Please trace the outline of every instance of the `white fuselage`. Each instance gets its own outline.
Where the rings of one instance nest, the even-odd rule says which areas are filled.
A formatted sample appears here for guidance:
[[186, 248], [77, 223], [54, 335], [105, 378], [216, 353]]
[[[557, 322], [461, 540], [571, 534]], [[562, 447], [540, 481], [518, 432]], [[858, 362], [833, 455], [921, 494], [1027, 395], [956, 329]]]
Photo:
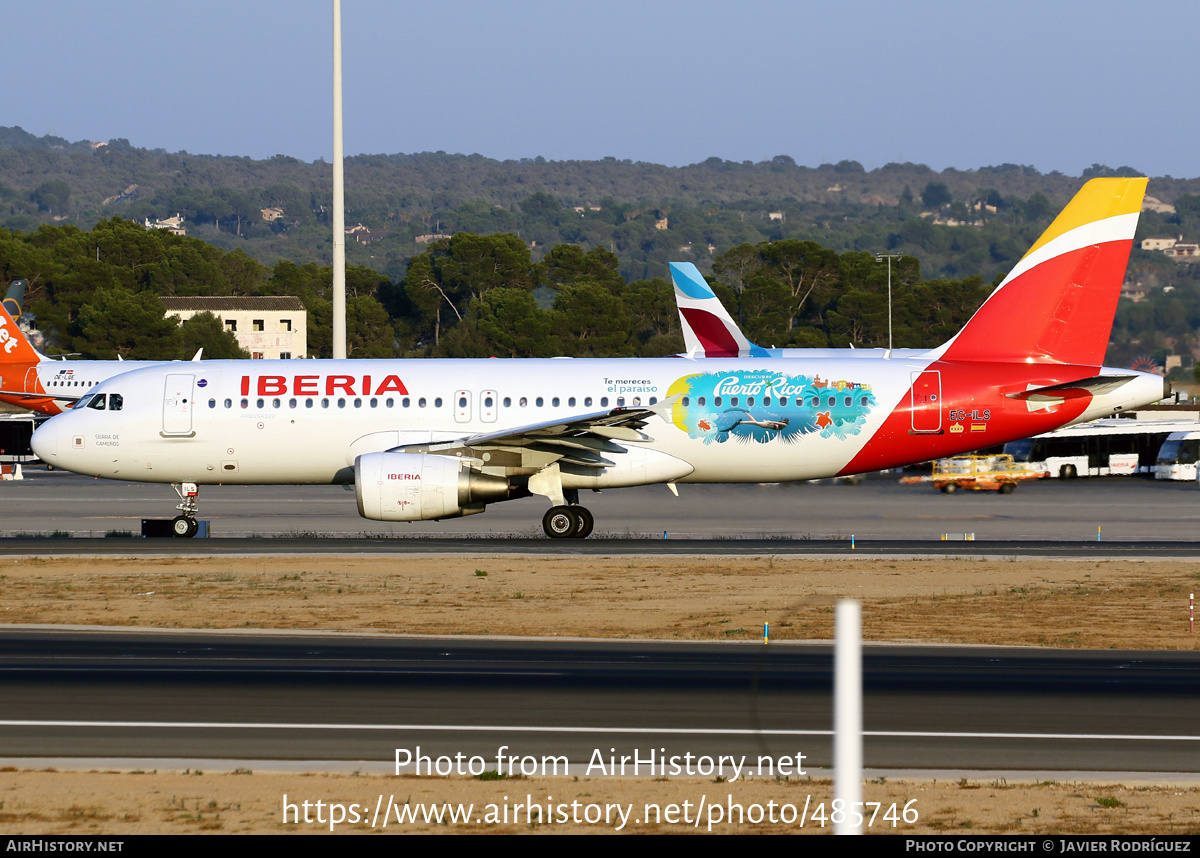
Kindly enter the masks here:
[[[121, 410], [97, 410], [87, 401], [44, 425], [34, 436], [34, 449], [43, 460], [87, 475], [150, 482], [313, 484], [351, 482], [356, 456], [406, 446], [449, 441], [621, 407], [650, 406], [675, 397], [661, 415], [651, 417], [642, 431], [651, 439], [624, 445], [648, 448], [690, 464], [686, 482], [765, 482], [816, 478], [840, 474], [887, 421], [889, 428], [875, 443], [897, 448], [872, 462], [877, 467], [973, 449], [1031, 435], [1030, 428], [1061, 425], [1081, 414], [1030, 414], [1025, 404], [1004, 399], [1001, 385], [965, 385], [956, 391], [948, 379], [925, 406], [916, 405], [915, 379], [929, 377], [930, 359], [899, 358], [622, 359], [327, 361], [245, 361], [180, 363], [126, 373], [93, 389], [97, 396], [120, 395]], [[532, 474], [550, 462], [530, 450], [524, 471]], [[1152, 396], [1139, 388], [1122, 399], [1158, 398], [1162, 380]], [[1022, 418], [1001, 425], [1001, 408]], [[1088, 413], [1110, 406], [1094, 401]]]

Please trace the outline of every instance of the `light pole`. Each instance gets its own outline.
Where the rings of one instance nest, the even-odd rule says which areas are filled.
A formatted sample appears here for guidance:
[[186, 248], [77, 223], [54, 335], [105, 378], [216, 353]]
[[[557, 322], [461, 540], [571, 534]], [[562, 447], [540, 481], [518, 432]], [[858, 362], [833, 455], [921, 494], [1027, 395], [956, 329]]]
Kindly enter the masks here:
[[889, 340], [887, 357], [890, 357], [893, 346], [892, 323], [892, 301], [891, 278], [891, 267], [892, 259], [896, 259], [901, 258], [902, 254], [876, 254], [875, 258], [877, 262], [882, 261], [886, 259], [888, 268], [888, 324]]

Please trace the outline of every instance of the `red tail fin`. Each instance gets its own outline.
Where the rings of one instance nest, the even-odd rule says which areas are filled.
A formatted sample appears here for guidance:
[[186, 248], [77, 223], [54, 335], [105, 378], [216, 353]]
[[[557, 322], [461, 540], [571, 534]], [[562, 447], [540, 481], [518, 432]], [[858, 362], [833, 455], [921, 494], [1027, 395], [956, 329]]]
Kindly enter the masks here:
[[966, 325], [940, 352], [943, 360], [1044, 362], [1100, 366], [1103, 360], [1146, 186], [1146, 178], [1110, 178], [1089, 180]]

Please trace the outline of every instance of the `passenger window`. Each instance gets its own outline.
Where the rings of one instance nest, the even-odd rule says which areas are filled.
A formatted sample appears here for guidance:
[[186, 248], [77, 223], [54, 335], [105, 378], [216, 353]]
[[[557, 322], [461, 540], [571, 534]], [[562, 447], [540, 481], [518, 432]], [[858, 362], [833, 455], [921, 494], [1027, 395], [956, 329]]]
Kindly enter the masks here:
[[375, 408], [378, 406], [378, 402], [377, 398], [371, 398], [370, 401], [370, 406], [371, 408]]
[[624, 407], [625, 403], [624, 397], [618, 397], [616, 401], [617, 407]]
[[264, 399], [260, 398], [256, 400], [256, 409], [264, 409]]
[[537, 397], [535, 401], [536, 406], [540, 408], [544, 406], [544, 401], [543, 397]]
[[731, 406], [735, 406], [734, 407], [738, 406], [739, 402], [739, 401], [738, 397], [732, 397], [730, 400]]
[[591, 407], [593, 402], [592, 397], [586, 397], [584, 400], [584, 407]]
[[305, 408], [312, 408], [314, 404], [314, 400], [311, 398], [307, 398], [305, 401]]
[[511, 407], [511, 397], [505, 397], [503, 400], [503, 406], [506, 408]]
[[852, 397], [848, 396], [847, 395], [844, 399], [844, 406], [848, 406], [852, 405]]
[[423, 397], [418, 399], [418, 407], [422, 408], [426, 407], [426, 399]]
[[722, 406], [722, 397], [718, 396], [714, 398], [714, 405], [718, 407]]
[[697, 401], [699, 406], [704, 407], [706, 404], [706, 397], [699, 397]]
[[247, 409], [249, 406], [249, 400], [244, 398], [240, 400], [240, 407], [243, 409]]
[[216, 408], [216, 400], [210, 398], [209, 402], [209, 406], [211, 410]]
[[434, 407], [438, 408], [442, 407], [442, 399], [439, 397], [434, 399]]
[[608, 405], [608, 397], [602, 397], [600, 401], [601, 407], [607, 407]]
[[575, 397], [570, 397], [568, 400], [568, 405], [569, 407], [573, 407], [576, 405], [576, 401]]
[[224, 406], [227, 410], [228, 409], [232, 407], [232, 400], [228, 398], [224, 400]]
[[272, 407], [276, 409], [281, 408], [281, 401], [278, 397], [272, 400]]
[[354, 407], [357, 408], [361, 408], [362, 404], [362, 402], [361, 398], [355, 398], [354, 401]]
[[297, 407], [298, 403], [294, 397], [289, 400], [289, 408], [293, 409]]
[[406, 397], [402, 401], [402, 407], [407, 408], [411, 407], [410, 406], [410, 399]]
[[559, 397], [554, 397], [552, 400], [552, 406], [555, 407], [559, 407], [560, 403], [560, 401]]

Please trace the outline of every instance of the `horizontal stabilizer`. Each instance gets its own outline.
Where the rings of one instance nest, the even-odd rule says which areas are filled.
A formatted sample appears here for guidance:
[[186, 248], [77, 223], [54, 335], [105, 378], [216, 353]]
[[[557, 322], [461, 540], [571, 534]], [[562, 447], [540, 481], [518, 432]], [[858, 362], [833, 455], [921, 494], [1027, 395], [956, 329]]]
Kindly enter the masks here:
[[1008, 398], [1030, 401], [1061, 400], [1072, 398], [1069, 391], [1079, 391], [1093, 396], [1105, 394], [1115, 390], [1138, 377], [1133, 375], [1100, 376], [1048, 386], [1035, 388], [1021, 392], [1007, 394]]

